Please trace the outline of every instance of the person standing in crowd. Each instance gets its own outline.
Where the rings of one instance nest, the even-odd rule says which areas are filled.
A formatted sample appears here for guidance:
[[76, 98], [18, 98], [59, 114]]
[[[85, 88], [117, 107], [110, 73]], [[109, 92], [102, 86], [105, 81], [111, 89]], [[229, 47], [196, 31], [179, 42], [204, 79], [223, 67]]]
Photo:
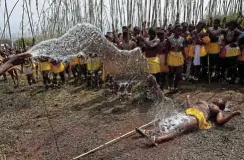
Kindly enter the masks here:
[[144, 51], [145, 51], [145, 55], [148, 61], [149, 71], [149, 73], [153, 75], [156, 79], [156, 80], [159, 85], [160, 77], [160, 61], [157, 55], [158, 47], [160, 43], [160, 41], [157, 37], [156, 30], [154, 28], [150, 28], [148, 34], [149, 32], [149, 38], [146, 38], [140, 37], [140, 42], [143, 43]]
[[167, 53], [166, 49], [166, 45], [165, 32], [161, 29], [160, 28], [157, 32], [157, 37], [159, 38], [160, 42], [158, 46], [157, 47], [157, 57], [159, 58], [160, 64], [159, 82], [160, 82], [159, 84], [162, 91], [164, 89], [166, 84], [167, 84], [168, 69], [167, 62], [167, 57], [166, 53]]
[[51, 68], [51, 64], [50, 63], [49, 58], [45, 57], [41, 57], [40, 59], [39, 57], [39, 64], [38, 64], [40, 72], [41, 72], [43, 78], [43, 82], [45, 87], [45, 89], [49, 89], [50, 85], [51, 85], [51, 81], [49, 76]]
[[199, 22], [196, 27], [196, 31], [195, 29], [192, 33], [193, 43], [195, 47], [195, 53], [193, 62], [194, 68], [194, 80], [199, 80], [200, 76], [200, 72], [202, 75], [202, 77], [205, 77], [207, 72], [206, 71], [206, 70], [208, 66], [207, 56], [207, 52], [205, 46], [206, 45], [210, 42], [210, 39], [206, 31], [205, 27], [205, 23], [203, 22]]
[[53, 60], [52, 58], [51, 63], [51, 69], [53, 76], [53, 84], [55, 88], [58, 84], [59, 85], [57, 78], [58, 74], [60, 78], [63, 85], [65, 82], [65, 76], [64, 71], [65, 73], [65, 67], [64, 63], [60, 60]]
[[221, 48], [220, 49], [219, 39], [222, 32], [222, 28], [221, 30], [220, 25], [221, 20], [217, 18], [214, 21], [213, 27], [208, 28], [207, 32], [208, 32], [211, 41], [207, 45], [207, 50], [209, 58], [209, 72], [210, 70], [209, 77], [211, 74], [211, 77], [215, 77], [216, 73], [219, 73], [220, 68], [219, 67], [220, 62], [220, 58], [219, 56]]
[[184, 42], [184, 38], [182, 36], [181, 38], [182, 31], [182, 27], [180, 24], [176, 24], [174, 28], [174, 34], [172, 34], [169, 38], [168, 36], [167, 45], [168, 56], [167, 59], [167, 63], [169, 67], [169, 81], [168, 79], [169, 85], [169, 91], [172, 92], [178, 92], [178, 85], [181, 78], [182, 70], [183, 72], [184, 57], [183, 52], [184, 54], [184, 45], [183, 47]]
[[119, 40], [118, 37], [116, 41], [117, 41], [118, 48], [122, 50], [131, 50], [135, 48], [136, 48], [136, 43], [130, 39], [129, 32], [129, 31], [128, 27], [124, 26], [122, 28], [122, 40]]
[[71, 70], [72, 74], [75, 79], [76, 82], [78, 80], [79, 72], [79, 66], [78, 68], [79, 62], [79, 58], [76, 56], [74, 57], [70, 60], [69, 67]]
[[21, 66], [21, 71], [26, 75], [29, 86], [33, 85], [31, 84], [36, 84], [35, 77], [34, 79], [35, 66], [31, 59], [30, 58], [26, 58], [24, 61], [24, 62]]
[[239, 38], [238, 43], [239, 48], [240, 46], [240, 51], [241, 53], [238, 57], [238, 63], [237, 61], [238, 65], [239, 83], [241, 84], [244, 84], [244, 33], [243, 31]]
[[236, 73], [236, 69], [235, 67], [237, 59], [240, 54], [240, 50], [237, 44], [237, 39], [241, 33], [239, 29], [237, 27], [238, 25], [236, 20], [232, 20], [227, 23], [227, 29], [223, 30], [224, 36], [224, 47], [223, 47], [220, 55], [222, 63], [222, 67], [221, 74], [222, 78], [223, 76], [224, 78], [226, 73], [226, 79], [227, 81], [232, 83], [235, 81]]
[[100, 87], [102, 78], [102, 73], [101, 75], [102, 67], [103, 67], [100, 59], [97, 55], [98, 54], [89, 54], [89, 56], [87, 60], [87, 87], [96, 88], [96, 87]]
[[79, 67], [80, 65], [79, 69], [80, 73], [79, 73], [81, 81], [81, 83], [84, 83], [87, 79], [87, 61], [86, 57], [82, 54], [83, 55], [78, 56], [79, 60]]

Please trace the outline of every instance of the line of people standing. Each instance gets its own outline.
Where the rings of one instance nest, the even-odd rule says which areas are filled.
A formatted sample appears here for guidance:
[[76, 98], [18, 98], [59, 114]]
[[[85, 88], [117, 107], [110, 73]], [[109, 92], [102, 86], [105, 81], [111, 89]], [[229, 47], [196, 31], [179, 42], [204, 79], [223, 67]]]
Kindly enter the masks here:
[[204, 21], [200, 21], [196, 26], [192, 24], [188, 24], [185, 22], [181, 24], [177, 23], [174, 27], [171, 25], [166, 29], [159, 27], [146, 27], [146, 22], [143, 23], [142, 28], [134, 27], [132, 32], [130, 27], [123, 26], [121, 35], [116, 32], [108, 32], [106, 36], [108, 40], [120, 49], [125, 50], [130, 50], [140, 46], [148, 61], [149, 71], [152, 75], [154, 75], [162, 90], [166, 87], [166, 81], [168, 84], [168, 88], [170, 92], [177, 92], [179, 83], [181, 79], [192, 81], [204, 80], [211, 81], [218, 81], [222, 83], [244, 83], [244, 52], [243, 44], [238, 44], [238, 39], [243, 31], [243, 29], [240, 25], [243, 19], [242, 15], [240, 21], [232, 20], [226, 23], [224, 18], [222, 22], [219, 18], [214, 19], [213, 24], [211, 19], [208, 25]]

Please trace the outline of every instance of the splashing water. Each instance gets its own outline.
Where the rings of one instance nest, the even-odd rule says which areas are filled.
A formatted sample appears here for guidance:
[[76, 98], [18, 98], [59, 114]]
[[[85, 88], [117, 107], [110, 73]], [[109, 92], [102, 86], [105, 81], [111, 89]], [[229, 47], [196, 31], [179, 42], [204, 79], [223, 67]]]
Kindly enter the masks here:
[[136, 48], [132, 51], [120, 50], [117, 48], [104, 37], [98, 28], [90, 24], [84, 23], [82, 24], [78, 24], [61, 37], [56, 39], [47, 40], [40, 43], [28, 50], [27, 52], [32, 54], [34, 58], [35, 57], [49, 57], [55, 59], [60, 59], [64, 60], [78, 55], [83, 54], [87, 55], [91, 53], [96, 53], [101, 59], [104, 65], [105, 70], [117, 80], [122, 79], [128, 81], [133, 81], [135, 80], [144, 81], [139, 83], [151, 82], [151, 86], [149, 89], [149, 93], [154, 102], [154, 114], [157, 113], [155, 117], [155, 124], [158, 125], [161, 121], [161, 120], [174, 114], [175, 109], [172, 100], [164, 96], [161, 91], [159, 93], [157, 83], [154, 77], [149, 74], [148, 70], [147, 60], [144, 55], [141, 51], [140, 48]]
[[54, 59], [66, 59], [70, 57], [76, 56], [83, 52], [84, 54], [95, 53], [101, 58], [102, 62], [104, 62], [105, 68], [109, 74], [132, 73], [144, 73], [148, 71], [147, 62], [145, 58], [139, 48], [137, 48], [131, 51], [119, 50], [111, 43], [104, 37], [98, 28], [90, 24], [85, 23], [83, 24], [78, 24], [61, 37], [57, 39], [53, 39], [42, 42], [38, 44], [32, 48], [27, 52], [31, 53], [35, 57], [45, 56], [50, 57]]

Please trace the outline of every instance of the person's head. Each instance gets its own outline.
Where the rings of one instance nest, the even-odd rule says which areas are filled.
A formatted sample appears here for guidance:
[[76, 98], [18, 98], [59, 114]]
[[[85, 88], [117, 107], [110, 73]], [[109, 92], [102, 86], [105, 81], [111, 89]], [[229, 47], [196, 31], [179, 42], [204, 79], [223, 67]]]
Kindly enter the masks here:
[[228, 22], [227, 25], [230, 30], [235, 30], [238, 26], [238, 24], [236, 20], [232, 20]]
[[94, 55], [92, 53], [88, 53], [88, 55], [90, 58]]
[[107, 32], [106, 37], [108, 41], [113, 42], [113, 34], [111, 32]]
[[122, 35], [122, 33], [118, 33], [118, 38], [120, 39]]
[[180, 25], [182, 25], [183, 32], [186, 32], [188, 29], [188, 23], [186, 22], [184, 22]]
[[24, 60], [24, 64], [27, 64], [31, 61], [30, 58], [25, 58]]
[[156, 30], [153, 28], [149, 28], [149, 38], [152, 40], [156, 38]]
[[176, 24], [174, 27], [174, 32], [175, 36], [180, 36], [182, 33], [182, 26], [180, 24]]
[[58, 64], [58, 61], [54, 59], [51, 59], [50, 62], [54, 65]]
[[203, 30], [204, 26], [204, 25], [203, 21], [201, 21], [197, 24], [196, 28], [198, 32], [199, 30], [199, 32]]
[[165, 32], [161, 29], [160, 28], [157, 32], [157, 37], [161, 40], [159, 41], [163, 41], [165, 38]]
[[220, 98], [218, 99], [213, 100], [212, 104], [213, 102], [213, 104], [218, 106], [220, 110], [225, 110], [225, 109], [227, 102], [226, 100]]
[[214, 25], [213, 23], [214, 27], [214, 28], [218, 28], [220, 25], [221, 20], [218, 18], [217, 17], [214, 21]]
[[128, 36], [129, 30], [127, 26], [123, 26], [122, 29], [123, 38], [125, 36], [129, 37]]
[[195, 26], [192, 24], [191, 23], [188, 27], [188, 31], [191, 32], [194, 30], [195, 30]]
[[172, 24], [169, 24], [168, 28], [167, 29], [169, 33], [173, 33], [174, 30]]
[[140, 28], [138, 27], [134, 27], [133, 32], [134, 36], [136, 36], [140, 34], [141, 32]]

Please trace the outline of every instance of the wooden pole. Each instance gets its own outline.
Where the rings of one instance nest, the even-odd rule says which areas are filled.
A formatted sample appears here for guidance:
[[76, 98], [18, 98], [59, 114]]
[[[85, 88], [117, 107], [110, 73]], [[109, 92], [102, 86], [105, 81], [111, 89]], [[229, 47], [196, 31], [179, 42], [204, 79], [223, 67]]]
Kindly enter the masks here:
[[[74, 158], [72, 159], [75, 160], [76, 160], [86, 156], [97, 151], [105, 148], [115, 143], [120, 141], [121, 140], [130, 136], [136, 133], [135, 130], [133, 130], [125, 134], [110, 141], [103, 144], [96, 148], [89, 151]], [[155, 121], [151, 121], [151, 122], [140, 127], [141, 128], [145, 128], [153, 124], [154, 122]]]

